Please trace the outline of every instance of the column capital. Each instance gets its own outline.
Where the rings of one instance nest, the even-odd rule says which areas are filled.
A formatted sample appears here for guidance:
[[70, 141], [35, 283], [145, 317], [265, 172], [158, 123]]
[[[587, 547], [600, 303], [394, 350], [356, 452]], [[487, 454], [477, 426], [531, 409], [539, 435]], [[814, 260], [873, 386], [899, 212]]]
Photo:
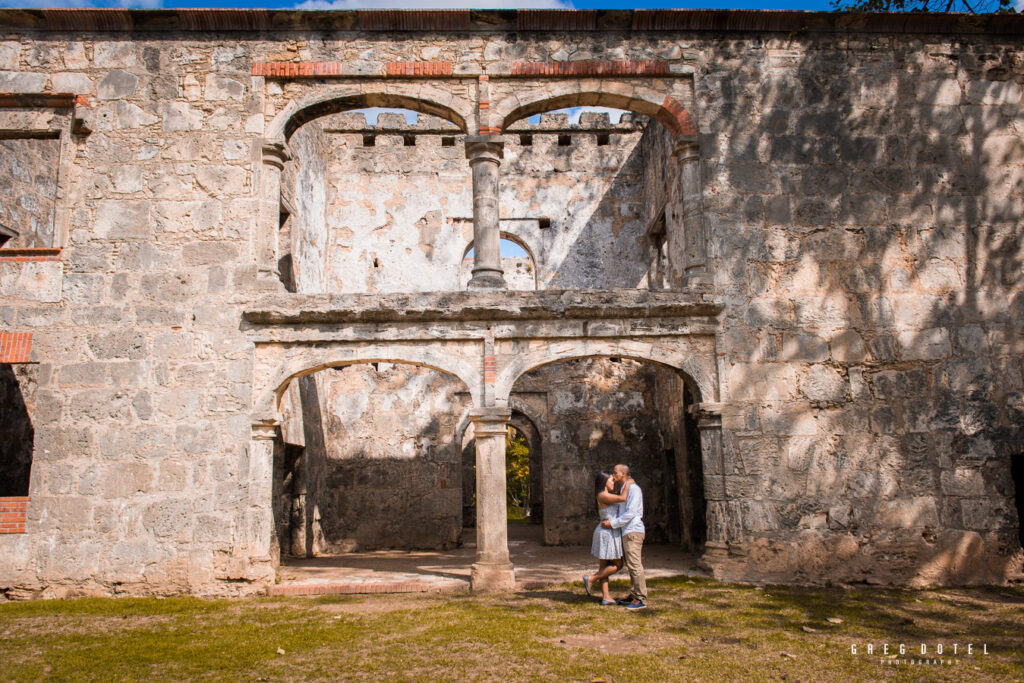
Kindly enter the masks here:
[[479, 161], [491, 161], [498, 164], [503, 158], [503, 151], [504, 141], [500, 136], [486, 135], [479, 135], [465, 137], [466, 158], [469, 159], [471, 165]]
[[261, 146], [262, 158], [263, 163], [269, 165], [273, 166], [279, 169], [283, 169], [284, 164], [292, 158], [290, 151], [287, 144], [284, 140], [272, 140], [264, 139]]
[[476, 436], [493, 436], [506, 434], [507, 429], [507, 423], [511, 416], [511, 410], [507, 408], [495, 407], [471, 408], [470, 416], [475, 432]]
[[252, 431], [251, 438], [254, 440], [273, 440], [277, 435], [277, 429], [280, 424], [280, 419], [276, 418], [267, 418], [254, 420], [251, 426]]
[[697, 136], [682, 136], [675, 139], [672, 151], [672, 156], [680, 161], [700, 160], [700, 144]]
[[696, 419], [698, 428], [702, 430], [709, 429], [721, 429], [722, 423], [722, 412], [723, 404], [719, 402], [701, 402], [690, 406], [689, 410]]

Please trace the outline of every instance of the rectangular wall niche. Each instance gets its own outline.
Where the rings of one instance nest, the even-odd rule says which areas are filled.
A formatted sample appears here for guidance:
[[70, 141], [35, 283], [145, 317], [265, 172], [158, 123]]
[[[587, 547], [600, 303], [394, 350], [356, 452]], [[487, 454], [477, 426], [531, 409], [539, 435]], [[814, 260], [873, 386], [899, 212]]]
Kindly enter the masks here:
[[48, 248], [54, 246], [55, 205], [60, 151], [60, 140], [55, 134], [42, 137], [0, 137], [0, 248]]

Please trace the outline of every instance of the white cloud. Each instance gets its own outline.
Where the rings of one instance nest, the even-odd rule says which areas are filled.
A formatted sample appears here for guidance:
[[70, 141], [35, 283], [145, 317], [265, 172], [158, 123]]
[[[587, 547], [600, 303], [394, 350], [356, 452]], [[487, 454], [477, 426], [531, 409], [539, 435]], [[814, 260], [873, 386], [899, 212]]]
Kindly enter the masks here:
[[551, 0], [306, 0], [295, 5], [297, 9], [314, 10], [385, 9], [569, 9], [573, 7], [571, 1]]

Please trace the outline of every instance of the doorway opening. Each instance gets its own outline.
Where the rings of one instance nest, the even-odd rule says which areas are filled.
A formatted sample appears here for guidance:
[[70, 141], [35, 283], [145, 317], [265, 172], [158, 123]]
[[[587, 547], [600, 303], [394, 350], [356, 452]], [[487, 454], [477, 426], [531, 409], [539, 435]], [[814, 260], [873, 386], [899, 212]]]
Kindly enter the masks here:
[[1015, 501], [1018, 518], [1018, 535], [1020, 543], [1024, 548], [1024, 454], [1019, 454], [1011, 458], [1011, 475], [1015, 488]]

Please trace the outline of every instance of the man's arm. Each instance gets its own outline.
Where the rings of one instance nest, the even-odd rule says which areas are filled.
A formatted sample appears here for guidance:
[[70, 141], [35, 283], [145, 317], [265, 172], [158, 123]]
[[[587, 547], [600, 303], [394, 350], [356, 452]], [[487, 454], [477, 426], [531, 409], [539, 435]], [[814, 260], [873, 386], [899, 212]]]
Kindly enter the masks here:
[[625, 527], [634, 519], [642, 515], [642, 504], [638, 495], [633, 490], [632, 485], [627, 498], [625, 509], [622, 515], [610, 520], [610, 527], [616, 529]]

